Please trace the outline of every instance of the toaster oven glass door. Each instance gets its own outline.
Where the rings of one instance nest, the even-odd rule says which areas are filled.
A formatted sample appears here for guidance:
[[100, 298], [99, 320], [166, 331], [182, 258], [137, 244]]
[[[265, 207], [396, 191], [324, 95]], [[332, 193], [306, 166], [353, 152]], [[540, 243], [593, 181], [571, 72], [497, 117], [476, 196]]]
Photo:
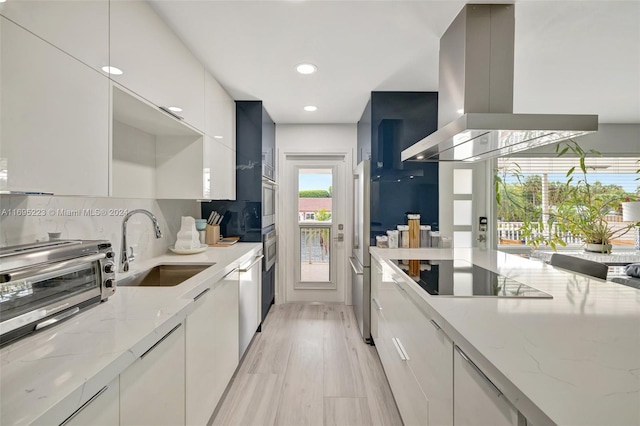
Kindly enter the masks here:
[[99, 260], [92, 262], [87, 262], [57, 271], [34, 275], [16, 280], [12, 280], [0, 284], [0, 329], [2, 334], [79, 304], [93, 298], [101, 296], [101, 269]]

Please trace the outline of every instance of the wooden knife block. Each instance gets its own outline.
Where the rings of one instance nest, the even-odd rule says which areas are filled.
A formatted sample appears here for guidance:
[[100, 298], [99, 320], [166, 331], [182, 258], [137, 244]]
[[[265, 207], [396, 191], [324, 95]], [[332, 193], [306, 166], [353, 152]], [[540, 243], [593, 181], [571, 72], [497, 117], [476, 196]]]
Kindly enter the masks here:
[[207, 224], [205, 230], [205, 243], [209, 245], [213, 245], [218, 243], [220, 239], [220, 226], [218, 225], [211, 225]]

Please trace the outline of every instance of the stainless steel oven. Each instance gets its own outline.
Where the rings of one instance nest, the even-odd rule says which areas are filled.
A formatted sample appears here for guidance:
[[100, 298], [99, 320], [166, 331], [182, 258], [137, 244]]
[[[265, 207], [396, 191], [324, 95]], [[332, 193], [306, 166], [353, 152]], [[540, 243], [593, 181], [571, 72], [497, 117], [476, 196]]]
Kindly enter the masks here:
[[262, 228], [266, 228], [270, 226], [275, 224], [275, 217], [276, 195], [276, 184], [268, 179], [262, 179]]
[[28, 334], [54, 324], [77, 313], [82, 309], [106, 300], [115, 293], [115, 274], [114, 253], [109, 241], [62, 240], [58, 241], [0, 248], [0, 345], [4, 345]]
[[272, 268], [276, 261], [277, 255], [277, 248], [276, 244], [277, 240], [277, 235], [275, 229], [263, 235], [263, 242], [264, 264], [264, 270], [268, 271]]

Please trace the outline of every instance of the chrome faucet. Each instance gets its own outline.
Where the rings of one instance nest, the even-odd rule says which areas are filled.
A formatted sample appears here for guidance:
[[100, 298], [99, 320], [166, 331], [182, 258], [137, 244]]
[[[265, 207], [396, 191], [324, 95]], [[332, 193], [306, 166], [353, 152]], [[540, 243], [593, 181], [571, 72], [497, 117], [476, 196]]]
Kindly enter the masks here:
[[156, 239], [162, 238], [162, 232], [155, 216], [149, 211], [142, 209], [136, 209], [129, 212], [124, 218], [122, 224], [122, 241], [121, 254], [120, 258], [121, 262], [120, 272], [127, 272], [129, 269], [129, 264], [134, 261], [135, 257], [133, 253], [133, 247], [129, 248], [132, 253], [128, 254], [126, 233], [127, 229], [127, 224], [130, 217], [137, 213], [146, 214], [152, 222], [154, 227]]

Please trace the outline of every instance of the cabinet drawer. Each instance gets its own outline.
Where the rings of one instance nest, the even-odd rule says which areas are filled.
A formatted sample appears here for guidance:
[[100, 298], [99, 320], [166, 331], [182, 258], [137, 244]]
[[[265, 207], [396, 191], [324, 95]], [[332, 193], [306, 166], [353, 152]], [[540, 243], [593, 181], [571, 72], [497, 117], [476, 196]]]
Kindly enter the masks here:
[[383, 314], [378, 311], [372, 314], [377, 316], [378, 330], [378, 337], [374, 341], [401, 416], [405, 425], [428, 425], [429, 402], [419, 385], [408, 363], [410, 359], [407, 359], [402, 349], [402, 341], [393, 336]]

